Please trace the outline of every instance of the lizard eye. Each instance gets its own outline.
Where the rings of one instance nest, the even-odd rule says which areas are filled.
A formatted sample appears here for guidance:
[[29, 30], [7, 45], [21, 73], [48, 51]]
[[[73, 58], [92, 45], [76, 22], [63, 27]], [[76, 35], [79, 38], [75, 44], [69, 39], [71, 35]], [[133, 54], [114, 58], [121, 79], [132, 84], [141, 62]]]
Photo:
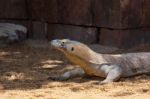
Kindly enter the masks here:
[[74, 47], [73, 48], [72, 46], [71, 51], [74, 51]]
[[61, 43], [64, 44], [64, 42]]
[[61, 46], [64, 46], [64, 42], [61, 42]]

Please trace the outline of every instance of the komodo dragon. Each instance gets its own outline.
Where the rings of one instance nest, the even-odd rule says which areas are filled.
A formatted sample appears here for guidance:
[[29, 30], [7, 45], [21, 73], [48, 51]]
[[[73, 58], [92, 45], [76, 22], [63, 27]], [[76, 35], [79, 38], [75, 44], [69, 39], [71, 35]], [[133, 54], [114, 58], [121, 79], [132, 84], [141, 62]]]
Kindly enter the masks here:
[[107, 78], [100, 82], [100, 84], [102, 84], [117, 81], [118, 79], [122, 77], [127, 77], [142, 74], [146, 74], [150, 73], [150, 53], [148, 52], [133, 53], [119, 54], [103, 54], [97, 53], [92, 50], [87, 46], [84, 44], [77, 41], [75, 41], [67, 39], [63, 39], [61, 40], [57, 39], [51, 41], [51, 45], [55, 48], [59, 50], [64, 53], [69, 60], [75, 64], [80, 66], [81, 68], [79, 69], [78, 67], [77, 69], [66, 72], [62, 75], [54, 77], [49, 77], [49, 79], [62, 80], [66, 80], [73, 77], [77, 76], [81, 76], [85, 74], [89, 75], [90, 76], [95, 76]]

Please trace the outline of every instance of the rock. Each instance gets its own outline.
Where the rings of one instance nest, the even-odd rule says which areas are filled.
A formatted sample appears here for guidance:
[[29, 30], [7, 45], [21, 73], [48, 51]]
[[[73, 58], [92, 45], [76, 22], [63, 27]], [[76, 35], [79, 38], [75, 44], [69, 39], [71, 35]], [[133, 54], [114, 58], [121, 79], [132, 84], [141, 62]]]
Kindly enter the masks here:
[[61, 23], [66, 24], [83, 25], [92, 25], [92, 16], [90, 11], [91, 5], [90, 0], [58, 0], [43, 0], [45, 1], [39, 0], [28, 0], [29, 7], [31, 16], [32, 19], [37, 20], [46, 21], [52, 23]]
[[[125, 29], [129, 28], [146, 27], [150, 26], [150, 14], [149, 7], [150, 1], [148, 0], [99, 0], [42, 0], [27, 0], [28, 2], [28, 15], [32, 20], [36, 20], [44, 22], [55, 23], [69, 24], [74, 25], [91, 26], [102, 27], [116, 29]], [[20, 5], [22, 4], [21, 2]]]
[[66, 38], [79, 41], [85, 43], [95, 43], [97, 39], [96, 36], [97, 38], [97, 30], [96, 28], [86, 27], [75, 26], [69, 25], [52, 24], [49, 24], [47, 30], [48, 28], [48, 38], [49, 40], [56, 39], [61, 39]]
[[91, 0], [58, 0], [58, 15], [60, 16], [59, 21], [59, 23], [69, 24], [80, 25], [92, 25], [92, 20], [91, 5]]
[[0, 44], [4, 44], [3, 45], [15, 42], [16, 41], [21, 41], [25, 39], [27, 34], [26, 35], [27, 31], [27, 28], [21, 25], [9, 23], [0, 23]]
[[27, 32], [29, 33], [33, 32], [31, 31], [32, 27], [32, 21], [28, 20], [12, 20], [6, 19], [2, 19], [1, 18], [0, 23], [9, 23], [14, 24], [18, 25], [16, 24], [24, 26], [28, 29]]
[[15, 19], [27, 19], [28, 18], [27, 11], [26, 0], [0, 0], [0, 18]]
[[57, 16], [58, 18], [59, 16], [57, 12], [57, 0], [28, 0], [29, 10], [30, 8], [29, 12], [30, 10], [31, 19], [42, 21], [46, 21], [54, 23], [56, 23], [58, 20]]
[[103, 45], [110, 46], [112, 46], [122, 48], [131, 48], [137, 46], [141, 44], [149, 44], [150, 40], [150, 34], [149, 36], [150, 29], [146, 28], [140, 29], [136, 29], [120, 30], [112, 30], [103, 28], [99, 31], [101, 32], [99, 36], [100, 37], [100, 41], [99, 43]]
[[29, 38], [36, 39], [41, 40], [39, 39], [44, 40], [45, 39], [46, 41], [47, 29], [47, 23], [44, 22], [34, 21], [32, 23], [32, 37]]
[[[93, 11], [93, 24], [96, 26], [100, 27], [104, 27], [116, 29], [134, 28], [140, 27], [143, 26], [147, 26], [147, 22], [150, 26], [150, 19], [149, 21], [146, 19], [150, 17], [147, 16], [150, 16], [150, 12], [147, 8], [149, 7], [149, 0], [145, 1], [145, 0], [112, 0], [93, 0]], [[147, 20], [148, 22], [144, 21], [142, 20]], [[145, 18], [142, 16], [146, 16]], [[143, 11], [144, 8], [144, 13]]]
[[119, 1], [121, 0], [94, 0], [92, 1], [92, 5], [93, 9], [92, 7], [93, 17], [93, 25], [100, 27], [104, 27], [115, 28], [119, 26], [120, 26], [120, 3]]
[[119, 50], [119, 49], [115, 47], [103, 46], [99, 44], [92, 44], [88, 46], [93, 50], [98, 53], [102, 53], [106, 54], [115, 52], [115, 51]]
[[149, 27], [150, 25], [150, 0], [143, 0], [142, 13], [143, 13], [142, 20], [143, 18], [141, 25], [147, 27]]

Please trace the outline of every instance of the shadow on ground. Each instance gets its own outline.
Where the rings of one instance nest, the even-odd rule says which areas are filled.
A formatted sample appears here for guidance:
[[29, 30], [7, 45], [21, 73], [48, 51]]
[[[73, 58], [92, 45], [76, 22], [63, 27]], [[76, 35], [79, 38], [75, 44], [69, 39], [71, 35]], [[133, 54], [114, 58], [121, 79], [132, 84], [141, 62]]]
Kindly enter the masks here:
[[[47, 49], [39, 48], [34, 48], [23, 45], [19, 44], [21, 45], [14, 45], [7, 48], [1, 48], [0, 51], [0, 80], [1, 88], [4, 89], [28, 89], [39, 88], [43, 85], [41, 84], [44, 83], [47, 81], [47, 77], [52, 74], [51, 70], [52, 68], [56, 70], [59, 68], [59, 69], [63, 69], [65, 64], [64, 63], [65, 60], [64, 60], [63, 56], [56, 52], [48, 48]], [[60, 56], [62, 57], [59, 57]]]
[[[66, 71], [74, 68], [66, 59], [63, 54], [60, 53], [50, 48], [33, 48], [23, 44], [19, 44], [17, 45], [10, 46], [6, 48], [0, 48], [0, 89], [13, 90], [18, 89], [23, 90], [38, 89], [42, 87], [44, 86], [42, 85], [47, 85], [54, 82], [55, 81], [49, 80], [46, 79], [51, 75], [58, 75]], [[92, 80], [96, 81], [101, 80], [103, 80], [98, 78], [92, 77], [94, 78], [77, 78], [69, 80], [65, 82], [65, 81], [62, 83], [67, 83], [71, 82], [76, 83], [81, 83], [88, 82]], [[133, 80], [130, 78], [126, 79], [121, 79], [121, 81], [130, 82], [134, 82], [136, 78], [133, 79]], [[76, 88], [72, 87], [71, 89], [72, 91], [76, 91]], [[147, 79], [149, 78], [148, 76]], [[92, 87], [92, 82], [91, 85]], [[48, 86], [51, 87], [53, 86]]]
[[[63, 54], [53, 49], [49, 48], [34, 48], [23, 44], [16, 44], [18, 45], [13, 45], [6, 48], [0, 48], [0, 89], [11, 90], [17, 90], [15, 89], [23, 90], [38, 89], [42, 87], [44, 85], [50, 84], [52, 82], [58, 82], [56, 81], [46, 79], [50, 76], [57, 75], [58, 75], [66, 71], [74, 68], [74, 66], [66, 60], [66, 59]], [[66, 81], [66, 82], [70, 82], [81, 83], [86, 82], [91, 80], [91, 79], [95, 80], [98, 78], [83, 78], [85, 79], [79, 78], [75, 79], [77, 78]], [[65, 81], [62, 82], [65, 83]]]

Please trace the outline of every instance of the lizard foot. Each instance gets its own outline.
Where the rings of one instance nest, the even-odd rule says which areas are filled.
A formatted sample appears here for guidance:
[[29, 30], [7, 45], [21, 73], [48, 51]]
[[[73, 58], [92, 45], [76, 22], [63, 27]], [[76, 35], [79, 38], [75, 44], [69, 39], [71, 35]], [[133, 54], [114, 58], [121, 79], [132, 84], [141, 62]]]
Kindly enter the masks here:
[[95, 85], [103, 85], [107, 83], [99, 82], [94, 82]]
[[102, 81], [94, 82], [94, 84], [98, 85], [102, 85], [110, 83], [113, 83], [111, 81], [107, 81], [106, 80]]

